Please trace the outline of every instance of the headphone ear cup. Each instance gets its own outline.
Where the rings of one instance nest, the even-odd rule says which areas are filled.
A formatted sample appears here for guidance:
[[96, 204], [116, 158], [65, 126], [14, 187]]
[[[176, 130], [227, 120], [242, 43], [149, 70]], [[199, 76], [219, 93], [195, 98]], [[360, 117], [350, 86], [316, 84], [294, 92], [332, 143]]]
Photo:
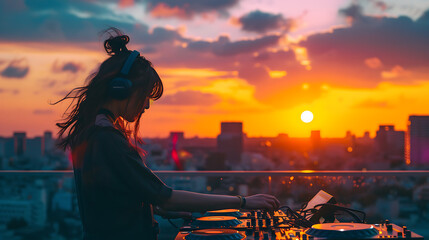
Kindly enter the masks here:
[[116, 77], [118, 78], [114, 78], [110, 83], [109, 88], [109, 93], [112, 98], [120, 100], [123, 100], [129, 97], [131, 93], [132, 82], [128, 79], [120, 77]]

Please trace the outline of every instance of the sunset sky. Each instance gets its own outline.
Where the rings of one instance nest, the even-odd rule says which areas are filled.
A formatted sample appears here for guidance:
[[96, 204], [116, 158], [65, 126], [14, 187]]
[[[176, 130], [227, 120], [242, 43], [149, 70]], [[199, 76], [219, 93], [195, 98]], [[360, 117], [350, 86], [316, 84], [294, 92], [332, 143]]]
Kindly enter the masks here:
[[[10, 136], [15, 131], [26, 131], [29, 137], [40, 135], [46, 130], [57, 131], [54, 123], [61, 119], [67, 103], [52, 106], [48, 103], [58, 100], [73, 88], [83, 85], [88, 75], [94, 71], [107, 56], [102, 46], [104, 38], [99, 36], [99, 32], [111, 26], [119, 28], [131, 38], [129, 49], [136, 49], [153, 63], [165, 86], [164, 95], [143, 115], [140, 134], [144, 137], [166, 137], [170, 131], [185, 131], [185, 137], [215, 137], [220, 131], [220, 121], [242, 121], [244, 130], [248, 136], [275, 136], [279, 133], [285, 133], [292, 137], [308, 137], [311, 130], [321, 130], [321, 137], [343, 137], [348, 130], [360, 137], [368, 130], [373, 138], [379, 124], [393, 124], [397, 130], [406, 130], [408, 115], [429, 115], [429, 0], [364, 0], [360, 1], [338, 0], [304, 0], [296, 1], [274, 0], [122, 0], [49, 0], [44, 1], [2, 0], [0, 6], [0, 136]], [[314, 113], [314, 120], [309, 123], [301, 122], [300, 115], [306, 109]]]

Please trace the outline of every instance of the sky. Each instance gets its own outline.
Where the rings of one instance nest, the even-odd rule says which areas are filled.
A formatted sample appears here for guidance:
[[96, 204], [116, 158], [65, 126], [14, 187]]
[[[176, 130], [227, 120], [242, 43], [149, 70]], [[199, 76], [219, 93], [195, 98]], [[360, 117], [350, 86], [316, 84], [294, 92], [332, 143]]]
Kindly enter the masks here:
[[[167, 137], [170, 131], [184, 131], [186, 137], [215, 137], [220, 131], [220, 121], [241, 121], [247, 136], [276, 136], [281, 132], [293, 137], [309, 137], [311, 130], [321, 130], [321, 137], [344, 137], [348, 130], [360, 137], [368, 130], [373, 138], [380, 124], [393, 124], [397, 130], [407, 130], [408, 115], [429, 115], [429, 46], [429, 2], [422, 0], [356, 0], [307, 0], [295, 1], [273, 0], [87, 0], [1, 0], [0, 5], [0, 136], [11, 136], [14, 131], [26, 131], [28, 137], [40, 135], [47, 130], [58, 132], [55, 123], [61, 120], [69, 103], [49, 104], [60, 99], [72, 89], [84, 85], [87, 79], [108, 56], [103, 49], [103, 36], [99, 33], [109, 27], [117, 27], [131, 38], [128, 48], [137, 50], [153, 63], [164, 84], [164, 95], [145, 112], [141, 121], [141, 137]], [[302, 111], [313, 111], [314, 120], [305, 124], [300, 118]]]

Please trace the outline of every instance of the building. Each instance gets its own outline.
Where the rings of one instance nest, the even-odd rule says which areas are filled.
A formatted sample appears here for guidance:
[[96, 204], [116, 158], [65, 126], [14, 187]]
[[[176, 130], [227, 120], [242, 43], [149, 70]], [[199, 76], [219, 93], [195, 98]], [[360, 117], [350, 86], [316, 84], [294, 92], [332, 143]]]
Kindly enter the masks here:
[[54, 148], [54, 140], [52, 136], [52, 132], [50, 131], [45, 131], [43, 136], [42, 145], [42, 151], [44, 156], [45, 156], [51, 152]]
[[170, 152], [169, 150], [169, 155], [171, 159], [171, 162], [174, 162], [176, 169], [177, 170], [184, 170], [182, 161], [181, 160], [179, 157], [178, 150], [182, 148], [181, 144], [183, 143], [184, 137], [184, 132], [170, 132], [169, 143], [170, 143], [169, 146]]
[[5, 143], [6, 139], [2, 137], [0, 137], [0, 158], [5, 156]]
[[379, 125], [379, 129], [376, 133], [375, 141], [379, 151], [383, 154], [385, 158], [404, 158], [405, 154], [405, 131], [396, 131], [393, 125]]
[[406, 163], [414, 165], [422, 165], [429, 164], [429, 116], [420, 116], [412, 115], [409, 116], [407, 136], [406, 137]]
[[42, 226], [46, 223], [47, 217], [47, 194], [42, 180], [36, 180], [34, 186], [28, 188], [23, 190], [22, 193], [26, 196], [25, 200], [19, 199], [0, 199], [0, 224], [5, 224], [13, 219], [24, 219], [29, 225], [33, 225]]
[[32, 220], [32, 215], [33, 205], [32, 201], [26, 200], [14, 200], [0, 199], [0, 222], [1, 224], [5, 224], [9, 222], [10, 220], [15, 219], [24, 219], [26, 222], [30, 224]]
[[26, 147], [26, 133], [24, 132], [15, 132], [13, 133], [14, 145], [14, 153], [16, 156], [20, 156], [24, 154]]
[[36, 137], [34, 138], [30, 138], [26, 140], [26, 148], [24, 154], [24, 155], [29, 157], [33, 159], [37, 159], [43, 156], [43, 148], [42, 137]]
[[243, 151], [243, 126], [242, 122], [221, 122], [221, 133], [217, 137], [217, 148], [218, 152], [221, 152], [225, 154], [225, 158], [226, 164], [233, 167], [238, 166], [241, 162], [241, 155]]
[[4, 154], [3, 156], [7, 158], [13, 157], [15, 155], [14, 144], [14, 138], [12, 137], [8, 137], [10, 138], [4, 138], [3, 140]]

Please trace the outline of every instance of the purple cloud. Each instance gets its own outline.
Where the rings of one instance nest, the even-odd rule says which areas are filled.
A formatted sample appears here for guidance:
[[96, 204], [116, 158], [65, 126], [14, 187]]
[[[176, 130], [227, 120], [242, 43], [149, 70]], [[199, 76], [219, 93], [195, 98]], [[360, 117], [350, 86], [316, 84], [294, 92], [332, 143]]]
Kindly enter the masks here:
[[292, 28], [294, 21], [291, 19], [285, 19], [282, 14], [272, 14], [267, 12], [263, 12], [259, 10], [255, 10], [239, 18], [238, 21], [244, 31], [260, 33], [265, 33], [272, 30], [282, 30], [288, 32]]
[[52, 71], [57, 73], [66, 72], [75, 73], [86, 70], [85, 69], [84, 66], [78, 63], [72, 62], [66, 62], [60, 63], [59, 61], [55, 61], [52, 66]]
[[[407, 17], [402, 16], [397, 18], [385, 17], [374, 17], [364, 16], [357, 7], [353, 6], [346, 11], [341, 11], [355, 20], [349, 28], [337, 28], [330, 32], [314, 34], [298, 44], [307, 49], [308, 55], [311, 62], [313, 74], [317, 75], [322, 79], [353, 79], [353, 81], [340, 81], [337, 83], [345, 84], [349, 86], [375, 86], [381, 79], [381, 71], [389, 71], [396, 66], [412, 71], [425, 71], [429, 65], [429, 48], [426, 46], [429, 41], [429, 18], [427, 18], [428, 12], [415, 21]], [[378, 68], [369, 68], [366, 63], [368, 59], [373, 59], [376, 58], [383, 64]], [[410, 75], [403, 75], [403, 80], [408, 79]], [[332, 72], [328, 69], [336, 69]]]
[[268, 35], [256, 39], [250, 40], [243, 40], [231, 42], [228, 36], [220, 36], [217, 40], [213, 42], [201, 41], [190, 42], [188, 45], [188, 49], [196, 51], [208, 51], [218, 56], [229, 56], [241, 54], [246, 53], [252, 53], [259, 50], [272, 46], [276, 46], [281, 37], [282, 36], [276, 35]]
[[1, 76], [8, 78], [21, 79], [25, 77], [28, 73], [29, 71], [29, 67], [27, 59], [23, 58], [19, 59], [17, 59], [10, 61], [7, 67], [1, 72]]

